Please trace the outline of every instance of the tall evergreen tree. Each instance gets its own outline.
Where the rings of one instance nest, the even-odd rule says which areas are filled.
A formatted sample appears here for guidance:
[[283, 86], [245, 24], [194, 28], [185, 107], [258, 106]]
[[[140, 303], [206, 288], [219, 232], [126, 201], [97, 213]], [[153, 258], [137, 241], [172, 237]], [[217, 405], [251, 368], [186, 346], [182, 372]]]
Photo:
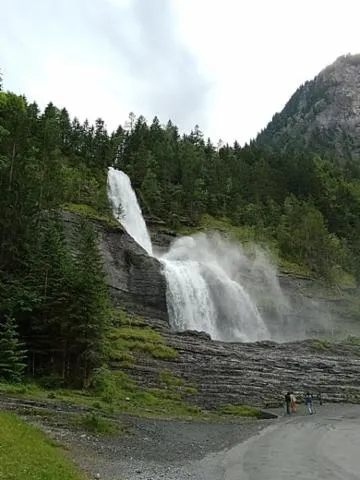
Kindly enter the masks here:
[[0, 379], [14, 382], [21, 380], [26, 366], [26, 351], [24, 348], [24, 344], [20, 341], [16, 323], [14, 318], [7, 316], [6, 315], [0, 323]]
[[92, 226], [87, 221], [81, 221], [77, 229], [78, 247], [75, 263], [76, 268], [75, 283], [76, 301], [69, 317], [71, 324], [71, 333], [74, 340], [72, 347], [72, 362], [75, 366], [75, 379], [80, 377], [83, 387], [89, 383], [93, 369], [97, 367], [104, 361], [107, 331], [109, 324], [109, 299], [102, 259], [99, 249], [97, 236]]

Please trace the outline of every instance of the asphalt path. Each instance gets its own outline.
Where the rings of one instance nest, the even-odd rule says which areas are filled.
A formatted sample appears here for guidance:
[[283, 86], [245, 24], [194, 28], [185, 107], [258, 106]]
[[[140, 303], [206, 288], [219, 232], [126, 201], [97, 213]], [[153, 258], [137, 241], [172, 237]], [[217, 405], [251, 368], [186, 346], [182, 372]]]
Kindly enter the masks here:
[[291, 479], [306, 480], [360, 480], [360, 406], [337, 406], [319, 407], [314, 415], [306, 415], [304, 410], [291, 417], [281, 416], [276, 422], [249, 439], [227, 451], [205, 458], [197, 465], [197, 475], [194, 471], [194, 478], [199, 478], [206, 470], [206, 475], [209, 480], [287, 480]]

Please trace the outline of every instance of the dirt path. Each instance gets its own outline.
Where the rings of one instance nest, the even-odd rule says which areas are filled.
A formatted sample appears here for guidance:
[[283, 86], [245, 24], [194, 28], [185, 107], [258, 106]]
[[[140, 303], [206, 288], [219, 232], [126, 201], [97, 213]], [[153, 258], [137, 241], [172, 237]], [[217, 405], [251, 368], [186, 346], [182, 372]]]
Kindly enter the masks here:
[[[39, 424], [51, 435], [69, 447], [77, 463], [95, 479], [97, 473], [102, 480], [182, 480], [186, 479], [203, 480], [280, 480], [284, 479], [321, 480], [358, 480], [360, 469], [360, 406], [342, 405], [328, 405], [317, 409], [316, 415], [308, 416], [304, 407], [300, 405], [297, 416], [285, 417], [281, 411], [278, 419], [268, 420], [219, 421], [215, 422], [177, 420], [143, 419], [122, 415], [121, 420], [126, 429], [126, 434], [114, 437], [92, 435], [66, 428], [62, 425], [47, 424], [40, 416]], [[0, 405], [10, 408], [8, 404], [0, 399]], [[58, 404], [53, 412], [62, 410]]]
[[[17, 411], [29, 421], [38, 425], [54, 438], [68, 447], [77, 463], [94, 478], [99, 473], [102, 480], [156, 480], [160, 479], [175, 480], [194, 478], [206, 479], [197, 468], [198, 463], [205, 457], [220, 451], [226, 451], [270, 425], [272, 421], [251, 419], [222, 421], [174, 420], [139, 418], [126, 415], [118, 416], [127, 433], [120, 436], [105, 436], [93, 435], [65, 427], [63, 415], [83, 413], [82, 409], [77, 406], [66, 406], [61, 403], [53, 403], [48, 416], [43, 414], [49, 411], [49, 404], [46, 402], [0, 397], [0, 407]], [[57, 422], [57, 415], [61, 415], [61, 421]]]
[[193, 478], [207, 478], [200, 475], [197, 466], [201, 459], [210, 454], [229, 449], [240, 442], [259, 432], [263, 428], [269, 425], [269, 421], [215, 422], [186, 421], [176, 420], [156, 420], [129, 418], [127, 424], [130, 434], [117, 438], [103, 438], [99, 441], [92, 441], [91, 438], [74, 442], [70, 439], [72, 450], [81, 466], [94, 474], [99, 473], [101, 479], [112, 480], [156, 480], [160, 479], [177, 480]]

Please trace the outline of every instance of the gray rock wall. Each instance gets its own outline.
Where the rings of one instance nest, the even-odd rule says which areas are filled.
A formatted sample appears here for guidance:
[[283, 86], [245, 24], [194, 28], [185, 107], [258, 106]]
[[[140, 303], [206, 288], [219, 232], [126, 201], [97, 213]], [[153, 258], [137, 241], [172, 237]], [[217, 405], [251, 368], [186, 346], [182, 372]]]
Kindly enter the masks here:
[[[284, 392], [289, 389], [300, 391], [308, 389], [314, 392], [321, 391], [325, 400], [331, 401], [360, 402], [360, 346], [343, 343], [329, 345], [320, 343], [316, 344], [311, 340], [279, 344], [269, 342], [250, 344], [226, 343], [211, 341], [208, 335], [196, 333], [174, 333], [169, 329], [166, 305], [166, 283], [161, 271], [161, 264], [155, 259], [148, 256], [121, 227], [109, 227], [97, 221], [92, 221], [99, 234], [99, 247], [102, 253], [110, 290], [114, 302], [131, 312], [141, 315], [150, 326], [160, 331], [167, 343], [178, 351], [178, 357], [172, 360], [156, 360], [143, 354], [138, 355], [136, 364], [127, 370], [141, 386], [160, 386], [159, 371], [166, 369], [194, 384], [198, 391], [188, 399], [207, 407], [213, 407], [222, 403], [245, 403], [262, 406], [276, 406], [281, 404]], [[75, 214], [64, 213], [64, 218], [70, 240], [74, 227], [80, 218]], [[300, 286], [295, 282], [294, 292]], [[166, 246], [162, 237], [162, 247]]]
[[242, 403], [265, 407], [274, 407], [282, 405], [284, 393], [289, 390], [302, 394], [309, 390], [314, 394], [321, 392], [323, 399], [330, 402], [345, 402], [360, 403], [360, 346], [345, 344], [333, 344], [327, 348], [311, 340], [282, 344], [267, 342], [249, 344], [213, 342], [202, 335], [188, 333], [178, 334], [164, 334], [169, 344], [179, 352], [178, 358], [171, 361], [149, 361], [142, 358], [138, 358], [138, 364], [128, 372], [135, 377], [141, 385], [159, 386], [159, 370], [168, 369], [195, 385], [197, 389], [197, 394], [189, 396], [189, 399], [208, 408], [212, 408], [220, 404], [233, 404]]

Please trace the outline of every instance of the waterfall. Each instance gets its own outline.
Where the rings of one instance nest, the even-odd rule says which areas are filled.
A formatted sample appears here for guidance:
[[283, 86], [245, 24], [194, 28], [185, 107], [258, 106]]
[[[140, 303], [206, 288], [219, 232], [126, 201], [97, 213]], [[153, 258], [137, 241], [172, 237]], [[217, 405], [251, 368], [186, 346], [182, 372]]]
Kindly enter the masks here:
[[170, 320], [174, 328], [180, 330], [193, 329], [206, 331], [214, 339], [226, 341], [256, 341], [270, 338], [268, 330], [259, 312], [255, 303], [241, 284], [234, 280], [237, 273], [237, 268], [241, 268], [241, 262], [243, 254], [239, 249], [216, 234], [211, 236], [201, 233], [191, 237], [187, 236], [177, 239], [166, 254], [161, 259], [165, 264], [165, 272], [167, 280], [167, 301]]
[[120, 222], [130, 236], [150, 255], [152, 255], [152, 243], [135, 193], [131, 185], [129, 177], [123, 172], [110, 167], [108, 171], [108, 195], [113, 212], [114, 217]]
[[[188, 236], [177, 239], [166, 254], [158, 257], [162, 264], [167, 283], [167, 292], [166, 297], [170, 324], [176, 331], [193, 330], [204, 331], [210, 334], [212, 339], [227, 341], [241, 341], [245, 342], [269, 339], [270, 335], [254, 301], [239, 280], [239, 271], [243, 264], [244, 253], [237, 247], [216, 235], [198, 234], [192, 237]], [[108, 178], [108, 194], [115, 217], [140, 246], [152, 257], [152, 243], [134, 191], [127, 174], [109, 167]]]
[[169, 318], [174, 329], [179, 331], [190, 330], [204, 331], [210, 334], [211, 338], [218, 338], [216, 323], [216, 312], [208, 285], [201, 274], [200, 263], [193, 261], [181, 261], [161, 259], [164, 266], [164, 271], [167, 281], [167, 303]]

